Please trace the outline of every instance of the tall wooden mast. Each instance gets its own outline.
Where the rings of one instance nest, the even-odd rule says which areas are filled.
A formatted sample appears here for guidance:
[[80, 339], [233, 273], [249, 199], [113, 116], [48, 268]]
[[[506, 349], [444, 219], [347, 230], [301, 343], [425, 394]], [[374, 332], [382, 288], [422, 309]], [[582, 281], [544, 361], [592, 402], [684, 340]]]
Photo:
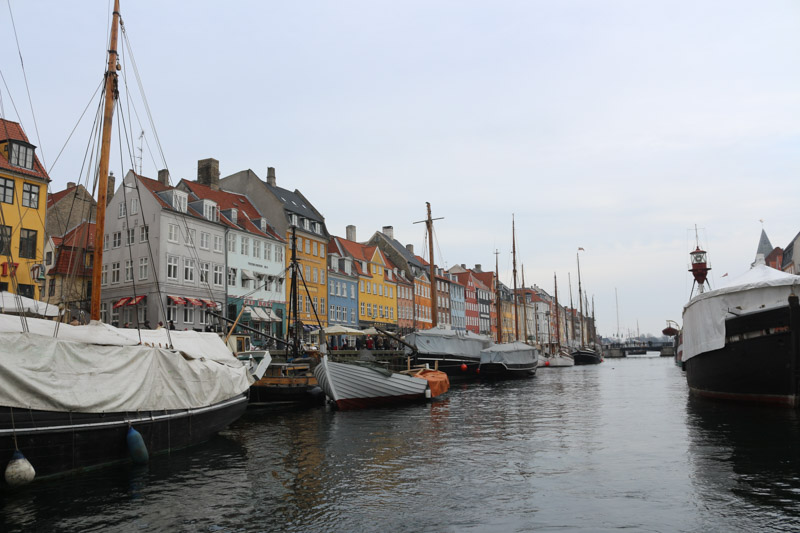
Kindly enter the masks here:
[[100, 320], [101, 276], [103, 249], [104, 225], [107, 200], [107, 184], [110, 154], [111, 130], [115, 100], [118, 96], [117, 61], [118, 57], [117, 48], [120, 13], [119, 0], [115, 0], [108, 53], [108, 64], [105, 76], [105, 90], [104, 113], [98, 177], [98, 193], [96, 215], [96, 228], [92, 272], [92, 286], [90, 316], [92, 320]]
[[524, 263], [522, 266], [522, 277], [521, 279], [523, 292], [522, 297], [523, 321], [523, 342], [528, 343], [527, 318], [527, 301], [525, 288], [524, 271]]
[[438, 294], [436, 282], [434, 259], [433, 232], [433, 220], [431, 217], [431, 210], [430, 203], [426, 201], [427, 213], [426, 225], [428, 234], [429, 244], [431, 296], [432, 306], [432, 327], [435, 328], [438, 324], [438, 302], [437, 304]]
[[516, 258], [515, 235], [515, 229], [514, 216], [512, 213], [512, 254], [513, 276], [514, 319], [515, 323], [515, 340], [519, 340], [519, 327], [517, 299], [517, 279]]
[[578, 296], [580, 308], [580, 315], [579, 319], [580, 327], [580, 345], [581, 347], [585, 346], [584, 336], [583, 313], [584, 313], [583, 308], [582, 292], [580, 271], [579, 252], [583, 249], [579, 247], [579, 251], [575, 253], [577, 258], [578, 280], [579, 285]]
[[499, 277], [498, 258], [499, 252], [495, 251], [496, 259], [496, 268], [494, 280], [495, 300], [497, 323], [497, 342], [502, 344], [503, 340], [502, 336], [503, 332], [502, 319], [501, 302], [499, 286]]
[[557, 277], [554, 272], [554, 284], [555, 302], [556, 324], [556, 354], [560, 354], [560, 314], [558, 301], [557, 282]]

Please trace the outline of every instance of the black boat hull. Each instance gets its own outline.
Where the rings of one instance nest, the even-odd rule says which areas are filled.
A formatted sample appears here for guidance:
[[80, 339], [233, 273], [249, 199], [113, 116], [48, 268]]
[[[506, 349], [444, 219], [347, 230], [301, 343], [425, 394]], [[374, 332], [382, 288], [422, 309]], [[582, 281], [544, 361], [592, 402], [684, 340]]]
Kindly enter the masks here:
[[257, 404], [279, 402], [292, 402], [297, 403], [320, 404], [324, 403], [325, 396], [324, 393], [318, 385], [301, 384], [299, 385], [274, 385], [268, 386], [252, 385], [250, 388], [250, 404]]
[[227, 400], [204, 408], [180, 410], [98, 414], [41, 411], [4, 407], [0, 411], [0, 467], [5, 468], [17, 447], [36, 470], [36, 480], [80, 471], [131, 460], [126, 438], [129, 425], [140, 433], [150, 454], [167, 452], [203, 442], [239, 418], [246, 409], [248, 401], [247, 392]]
[[580, 349], [570, 354], [574, 360], [575, 365], [587, 365], [598, 364], [602, 362], [601, 356], [593, 350]]
[[797, 392], [793, 386], [792, 373], [793, 360], [799, 355], [792, 348], [791, 332], [789, 328], [789, 306], [760, 312], [732, 318], [726, 321], [726, 342], [723, 348], [695, 355], [684, 362], [688, 386], [693, 393], [707, 397], [750, 402], [792, 406], [797, 404]]
[[480, 370], [479, 374], [482, 379], [518, 379], [529, 378], [535, 376], [538, 365], [538, 361], [532, 365], [508, 365], [500, 363], [487, 363], [480, 365]]

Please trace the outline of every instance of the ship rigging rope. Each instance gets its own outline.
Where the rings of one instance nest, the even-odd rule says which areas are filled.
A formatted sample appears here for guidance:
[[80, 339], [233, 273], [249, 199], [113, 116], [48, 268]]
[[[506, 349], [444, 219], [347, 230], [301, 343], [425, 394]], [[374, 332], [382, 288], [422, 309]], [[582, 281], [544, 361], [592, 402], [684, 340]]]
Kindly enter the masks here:
[[39, 143], [39, 150], [41, 157], [43, 167], [46, 167], [43, 145], [42, 147], [41, 139], [39, 132], [29, 87], [20, 45], [14, 20], [13, 13], [11, 9], [10, 0], [7, 0], [7, 3], [19, 57], [27, 94], [28, 98], [37, 138], [37, 142]]
[[75, 132], [82, 121], [85, 114], [88, 110], [100, 90], [104, 85], [104, 79], [102, 79], [95, 90], [86, 106], [76, 122], [75, 125], [71, 131], [54, 161], [51, 167], [47, 170], [48, 174], [52, 172]]
[[[89, 186], [90, 174], [95, 154], [95, 149], [99, 146], [101, 133], [100, 122], [102, 116], [103, 102], [102, 97], [98, 103], [92, 129], [94, 140], [90, 137], [87, 143], [80, 171], [77, 176], [82, 176], [86, 168], [86, 182]], [[66, 274], [62, 280], [59, 293], [59, 300], [67, 307], [73, 300], [73, 288], [77, 281], [77, 270], [78, 266], [76, 259], [78, 254], [71, 254], [70, 260]], [[68, 228], [78, 200], [78, 191], [77, 186], [65, 221], [61, 220], [57, 210], [55, 211], [61, 237], [73, 228]], [[93, 198], [97, 187], [97, 182], [95, 178], [91, 194]], [[63, 245], [56, 250], [59, 255], [65, 251]], [[88, 234], [83, 246], [88, 252]], [[89, 207], [89, 216], [87, 222], [91, 220], [91, 206]], [[78, 298], [78, 306], [82, 302], [86, 298]], [[55, 257], [54, 267], [58, 264], [58, 257]], [[82, 287], [79, 287], [78, 292], [82, 292]]]

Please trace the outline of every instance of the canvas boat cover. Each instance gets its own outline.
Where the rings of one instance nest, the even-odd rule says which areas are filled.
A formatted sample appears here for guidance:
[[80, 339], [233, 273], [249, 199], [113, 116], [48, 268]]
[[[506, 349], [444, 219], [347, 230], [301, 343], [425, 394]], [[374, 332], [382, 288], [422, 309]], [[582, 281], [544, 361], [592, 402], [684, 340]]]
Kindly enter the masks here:
[[[216, 334], [190, 331], [170, 331], [175, 349], [167, 349], [167, 330], [142, 330], [142, 344], [137, 330], [116, 328], [97, 322], [84, 326], [72, 326], [42, 319], [27, 319], [28, 332], [22, 332], [20, 316], [0, 315], [0, 406], [10, 406], [15, 408], [89, 413], [185, 409], [204, 407], [232, 398], [246, 391], [252, 380], [246, 367], [234, 357]], [[58, 326], [58, 337], [53, 335]]]
[[450, 385], [448, 375], [444, 372], [428, 369], [424, 369], [414, 375], [414, 377], [419, 377], [428, 381], [429, 390], [431, 391], [431, 397], [434, 398], [440, 396], [448, 391]]
[[498, 363], [507, 365], [512, 364], [527, 364], [538, 360], [534, 347], [522, 342], [516, 341], [516, 342], [497, 344], [481, 351], [480, 362], [482, 364]]
[[800, 294], [800, 277], [771, 268], [762, 263], [757, 263], [746, 273], [730, 280], [722, 287], [696, 296], [685, 305], [683, 312], [683, 362], [699, 354], [722, 348], [725, 344], [725, 320], [732, 316], [731, 311], [737, 315], [785, 306], [791, 293]]
[[454, 330], [441, 328], [433, 328], [408, 334], [405, 338], [405, 342], [414, 346], [420, 355], [454, 355], [480, 360], [482, 350], [492, 345], [492, 341], [488, 337], [470, 332], [459, 332]]
[[0, 313], [12, 313], [16, 314], [25, 313], [33, 315], [49, 317], [58, 317], [59, 311], [57, 306], [5, 291], [0, 292]]

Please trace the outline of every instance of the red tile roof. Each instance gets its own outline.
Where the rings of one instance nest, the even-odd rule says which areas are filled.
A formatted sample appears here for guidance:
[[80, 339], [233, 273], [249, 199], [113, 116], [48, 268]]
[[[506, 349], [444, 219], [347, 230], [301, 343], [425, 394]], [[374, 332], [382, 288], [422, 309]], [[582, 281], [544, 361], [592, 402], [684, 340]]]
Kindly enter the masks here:
[[[74, 248], [86, 248], [93, 249], [96, 235], [96, 224], [94, 223], [82, 222], [63, 236], [62, 246], [68, 246]], [[87, 237], [88, 239], [88, 247], [87, 244]]]
[[[33, 170], [17, 167], [13, 165], [4, 157], [0, 156], [0, 169], [8, 170], [17, 173], [39, 178], [47, 181], [51, 181], [34, 150]], [[21, 141], [30, 144], [30, 143], [20, 124], [15, 122], [9, 121], [4, 119], [0, 119], [0, 142], [11, 140]]]
[[86, 268], [84, 257], [85, 251], [82, 249], [74, 249], [62, 248], [59, 252], [54, 266], [48, 271], [48, 275], [59, 274], [66, 275], [91, 276], [92, 272], [92, 268]]

